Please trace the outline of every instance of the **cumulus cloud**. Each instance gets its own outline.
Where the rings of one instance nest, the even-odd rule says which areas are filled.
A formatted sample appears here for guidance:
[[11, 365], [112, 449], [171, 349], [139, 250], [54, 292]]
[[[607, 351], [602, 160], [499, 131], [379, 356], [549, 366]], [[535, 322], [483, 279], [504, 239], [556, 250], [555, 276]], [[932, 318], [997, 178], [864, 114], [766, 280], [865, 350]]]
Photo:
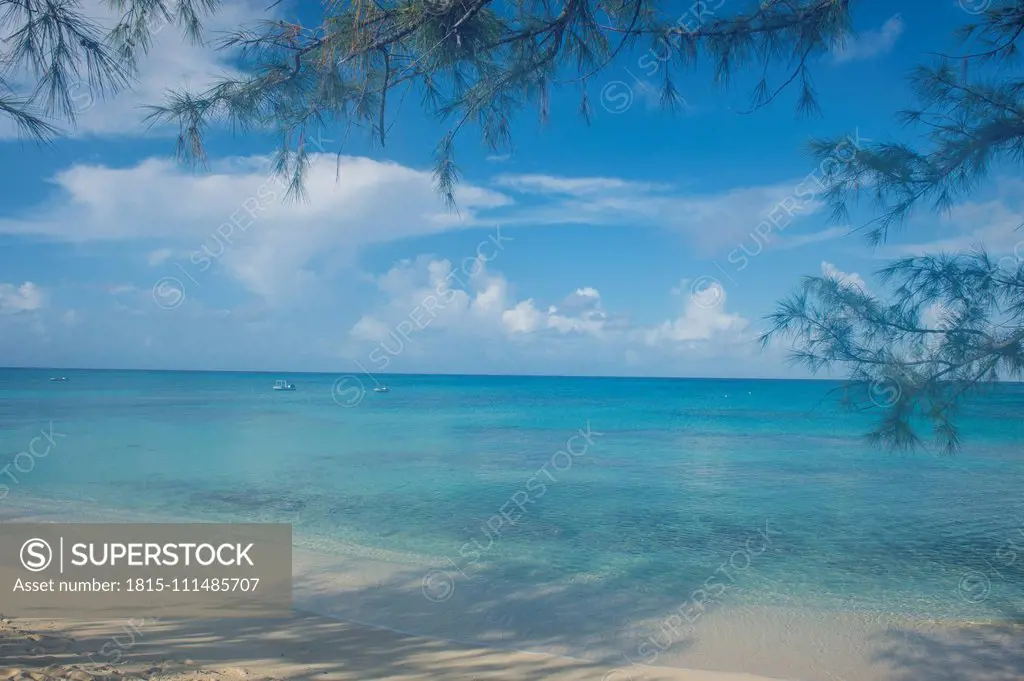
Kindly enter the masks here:
[[400, 344], [412, 333], [421, 334], [428, 329], [432, 331], [449, 330], [458, 336], [491, 334], [501, 326], [502, 317], [508, 306], [509, 284], [502, 275], [489, 273], [482, 259], [473, 259], [469, 265], [455, 268], [449, 260], [422, 256], [401, 261], [376, 280], [377, 288], [384, 298], [383, 304], [372, 312], [362, 316], [349, 332], [357, 340], [377, 342], [384, 341], [389, 337]]
[[587, 308], [600, 305], [601, 296], [598, 290], [592, 287], [578, 288], [563, 301], [564, 306], [570, 308]]
[[538, 308], [533, 298], [516, 301], [511, 285], [502, 274], [491, 272], [481, 260], [474, 260], [470, 267], [455, 269], [448, 260], [432, 260], [422, 256], [415, 261], [404, 261], [379, 279], [379, 289], [390, 297], [384, 309], [361, 318], [353, 328], [353, 336], [369, 339], [389, 334], [401, 325], [408, 328], [410, 319], [418, 332], [430, 326], [435, 330], [450, 329], [460, 335], [491, 337], [539, 334], [545, 332], [556, 335], [579, 334], [597, 336], [622, 326], [604, 311], [600, 293], [592, 287], [579, 287], [560, 303]]
[[613, 353], [621, 357], [627, 353], [638, 363], [641, 351], [715, 353], [749, 340], [748, 321], [738, 314], [726, 312], [726, 295], [719, 285], [690, 293], [684, 300], [680, 315], [652, 327], [630, 325], [625, 317], [607, 311], [597, 288], [582, 285], [557, 303], [544, 304], [531, 297], [519, 299], [504, 276], [481, 265], [469, 278], [464, 271], [454, 270], [450, 262], [423, 256], [400, 263], [375, 281], [384, 301], [371, 313], [364, 315], [350, 330], [351, 339], [362, 342], [358, 351], [384, 369], [398, 354], [451, 351], [455, 348], [481, 348], [483, 339], [495, 343], [490, 347], [510, 347], [507, 343], [517, 344], [519, 351], [539, 340], [538, 351], [561, 351], [568, 355]]
[[[555, 224], [622, 225], [680, 231], [703, 252], [735, 247], [778, 208], [782, 199], [791, 196], [796, 183], [734, 189], [708, 194], [687, 194], [666, 185], [603, 177], [562, 177], [542, 175], [499, 175], [490, 187], [465, 181], [457, 188], [458, 213], [447, 210], [437, 194], [430, 171], [367, 158], [314, 153], [306, 179], [307, 200], [301, 203], [285, 197], [285, 184], [271, 173], [268, 156], [227, 157], [212, 162], [208, 173], [190, 173], [169, 160], [149, 158], [127, 167], [80, 162], [50, 177], [56, 195], [11, 217], [0, 217], [0, 233], [68, 242], [121, 241], [139, 250], [139, 258], [185, 284], [201, 286], [207, 271], [216, 266], [243, 287], [276, 307], [309, 299], [329, 281], [333, 271], [352, 264], [359, 250], [369, 245], [475, 227], [509, 224], [542, 228]], [[599, 324], [595, 314], [579, 321], [561, 322], [553, 312], [554, 325], [564, 328], [594, 328]], [[817, 210], [817, 204], [808, 203], [795, 217]], [[310, 144], [326, 148], [330, 140], [310, 139]], [[559, 309], [575, 304], [564, 300]]]
[[[584, 281], [561, 296], [547, 297], [511, 281], [500, 270], [500, 259], [488, 263], [424, 256], [405, 260], [367, 280], [373, 291], [359, 290], [359, 306], [337, 305], [318, 315], [291, 308], [229, 309], [192, 298], [172, 312], [157, 306], [147, 288], [109, 298], [110, 285], [87, 287], [72, 284], [47, 290], [42, 310], [0, 316], [0, 352], [14, 364], [51, 364], [37, 340], [49, 337], [63, 355], [94, 366], [153, 368], [184, 366], [208, 369], [244, 369], [269, 365], [291, 371], [471, 373], [475, 372], [598, 375], [629, 373], [643, 375], [779, 375], [781, 364], [758, 353], [749, 324], [713, 291], [698, 291], [692, 299], [686, 281], [675, 299], [679, 311], [660, 323], [636, 322], [612, 309], [597, 288]], [[0, 287], [5, 312], [14, 291], [19, 309], [36, 306], [35, 285]], [[657, 304], [658, 294], [646, 296]]]
[[34, 311], [44, 307], [44, 296], [38, 285], [28, 281], [18, 285], [7, 283], [0, 283], [0, 314], [15, 314]]
[[905, 29], [901, 15], [897, 14], [888, 19], [881, 27], [847, 38], [844, 45], [833, 52], [833, 58], [836, 63], [870, 59], [890, 52]]
[[502, 313], [502, 322], [506, 330], [511, 333], [520, 333], [525, 334], [532, 333], [541, 326], [543, 317], [540, 311], [536, 308], [534, 300], [531, 298], [515, 304], [512, 308]]
[[600, 294], [594, 287], [582, 287], [567, 296], [560, 305], [549, 305], [545, 311], [538, 310], [532, 298], [519, 302], [511, 309], [504, 312], [502, 320], [507, 331], [511, 333], [531, 334], [546, 329], [562, 334], [587, 334], [596, 336], [616, 329], [615, 323], [604, 310]]
[[824, 277], [838, 281], [843, 284], [859, 289], [862, 293], [870, 295], [870, 291], [864, 279], [857, 273], [847, 273], [840, 270], [833, 264], [826, 261], [822, 261], [821, 266], [821, 270]]
[[667, 320], [652, 328], [641, 330], [640, 335], [648, 346], [681, 343], [691, 345], [695, 342], [722, 341], [733, 342], [744, 339], [749, 322], [739, 315], [725, 312], [727, 295], [723, 286], [717, 281], [710, 282], [707, 286], [700, 287], [685, 281], [673, 291], [675, 295], [683, 297], [682, 313], [676, 318]]
[[[199, 175], [188, 172], [169, 161], [150, 159], [133, 166], [119, 168], [80, 164], [58, 173], [52, 180], [59, 190], [58, 196], [16, 218], [0, 218], [0, 234], [34, 235], [65, 242], [104, 241], [134, 242], [146, 248], [148, 263], [178, 270], [170, 264], [171, 250], [188, 254], [178, 263], [188, 274], [175, 273], [179, 279], [198, 278], [218, 264], [245, 288], [269, 301], [293, 301], [316, 276], [310, 262], [333, 253], [351, 253], [362, 246], [474, 226], [479, 212], [509, 203], [507, 196], [466, 183], [458, 187], [459, 214], [449, 213], [436, 193], [430, 171], [364, 158], [315, 154], [307, 178], [307, 202], [296, 202], [286, 197], [282, 182], [270, 173], [270, 158], [254, 157], [223, 160], [207, 174]], [[153, 250], [153, 242], [169, 244]]]
[[[372, 348], [402, 348], [402, 367], [414, 370], [462, 370], [475, 365], [558, 372], [563, 367], [620, 367], [625, 360], [631, 369], [662, 374], [694, 361], [688, 373], [713, 371], [705, 359], [745, 356], [753, 334], [748, 321], [728, 306], [724, 290], [680, 291], [673, 313], [660, 321], [633, 322], [628, 315], [610, 309], [600, 291], [584, 279], [561, 296], [539, 296], [508, 281], [494, 265], [471, 257], [459, 262], [427, 256], [406, 260], [368, 281], [376, 291], [377, 303], [361, 297], [357, 306], [338, 299], [352, 287], [332, 286], [368, 246], [471, 228], [492, 230], [498, 224], [541, 229], [562, 222], [681, 230], [698, 246], [737, 245], [731, 234], [747, 234], [793, 191], [794, 183], [693, 194], [663, 185], [611, 178], [502, 175], [492, 183], [463, 183], [458, 189], [459, 213], [448, 212], [436, 192], [430, 171], [372, 159], [315, 154], [307, 178], [307, 201], [297, 203], [285, 198], [282, 184], [270, 174], [270, 159], [261, 155], [214, 160], [205, 174], [187, 172], [170, 161], [151, 159], [120, 167], [91, 163], [76, 164], [51, 178], [57, 192], [44, 203], [0, 219], [0, 233], [65, 243], [114, 242], [133, 262], [151, 265], [153, 280], [175, 277], [187, 290], [187, 303], [165, 319], [198, 318], [225, 325], [224, 337], [251, 336], [250, 323], [261, 323], [265, 340], [270, 327], [289, 328], [286, 320], [314, 302], [310, 292], [321, 292], [340, 313], [329, 330], [290, 349], [317, 344], [328, 357], [365, 359]], [[153, 283], [102, 288], [121, 294], [111, 305], [122, 319], [167, 313], [153, 304]], [[246, 301], [260, 309], [257, 322], [228, 309], [235, 292], [220, 288], [225, 279], [255, 295]], [[98, 323], [97, 311], [90, 308], [88, 321], [74, 320], [87, 328]], [[266, 341], [268, 357], [283, 346]], [[80, 301], [68, 299], [64, 307], [80, 307]]]

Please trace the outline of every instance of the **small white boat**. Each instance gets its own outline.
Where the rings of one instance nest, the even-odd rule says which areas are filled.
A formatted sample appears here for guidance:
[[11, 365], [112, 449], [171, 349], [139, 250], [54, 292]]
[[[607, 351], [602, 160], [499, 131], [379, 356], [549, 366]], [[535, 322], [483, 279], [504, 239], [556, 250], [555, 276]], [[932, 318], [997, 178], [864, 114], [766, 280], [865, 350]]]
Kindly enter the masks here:
[[381, 393], [385, 393], [389, 392], [390, 389], [385, 385], [381, 385], [373, 388], [373, 392]]
[[295, 391], [295, 385], [285, 380], [277, 380], [272, 388], [276, 391]]
[[51, 377], [49, 380], [52, 382], [65, 382], [68, 380], [66, 377], [60, 376], [62, 377]]

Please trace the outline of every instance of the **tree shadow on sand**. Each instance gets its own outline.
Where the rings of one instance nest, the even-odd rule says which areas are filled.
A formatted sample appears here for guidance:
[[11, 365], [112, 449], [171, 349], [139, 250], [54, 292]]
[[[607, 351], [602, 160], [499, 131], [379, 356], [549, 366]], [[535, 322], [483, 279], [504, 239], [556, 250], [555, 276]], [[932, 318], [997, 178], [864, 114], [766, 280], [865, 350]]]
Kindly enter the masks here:
[[876, 654], [876, 661], [885, 663], [894, 670], [892, 681], [963, 681], [967, 679], [983, 681], [1019, 681], [1024, 678], [1024, 612], [1015, 601], [1000, 597], [995, 591], [983, 598], [1003, 622], [959, 627], [928, 632], [892, 628], [878, 637], [879, 650]]
[[[287, 619], [208, 619], [199, 621], [137, 620], [131, 628], [108, 622], [67, 623], [50, 632], [48, 623], [24, 622], [28, 629], [0, 631], [1, 666], [12, 672], [33, 671], [38, 674], [11, 677], [41, 681], [68, 677], [72, 670], [86, 671], [93, 679], [136, 677], [166, 680], [219, 678], [212, 670], [256, 666], [264, 676], [314, 681], [367, 681], [373, 679], [451, 679], [455, 681], [516, 678], [535, 679], [554, 677], [568, 681], [597, 681], [609, 674], [613, 667], [586, 661], [537, 654], [516, 657], [514, 673], [505, 652], [497, 648], [400, 633], [303, 613]], [[579, 597], [578, 592], [529, 599], [519, 594], [519, 607], [533, 610], [538, 620]], [[531, 640], [561, 645], [576, 638], [569, 632], [560, 638], [552, 625]], [[504, 626], [520, 634], [534, 631], [527, 619], [506, 618]], [[394, 602], [395, 594], [377, 602], [376, 590], [347, 597], [368, 598], [370, 607]], [[425, 600], [421, 593], [411, 591], [405, 596]], [[497, 603], [480, 604], [481, 609], [498, 607]], [[661, 675], [655, 669], [647, 678], [656, 679]], [[89, 677], [78, 677], [74, 681], [88, 681]]]
[[[46, 677], [69, 679], [68, 669], [86, 669], [92, 676], [112, 679], [128, 674], [161, 681], [232, 681], [209, 670], [258, 666], [262, 675], [306, 681], [369, 681], [375, 679], [451, 679], [455, 681], [556, 678], [567, 681], [617, 681], [646, 679], [687, 678], [665, 669], [631, 667], [624, 655], [638, 662], [636, 633], [616, 626], [632, 619], [666, 620], [685, 596], [674, 601], [655, 595], [643, 600], [634, 589], [640, 574], [623, 574], [600, 582], [565, 583], [557, 588], [512, 588], [517, 572], [534, 569], [528, 564], [481, 567], [456, 582], [450, 596], [436, 603], [424, 595], [421, 569], [410, 569], [383, 579], [380, 584], [344, 590], [297, 587], [299, 605], [322, 612], [363, 613], [368, 624], [385, 622], [397, 629], [444, 636], [452, 625], [472, 633], [477, 642], [459, 643], [421, 635], [409, 635], [304, 613], [288, 619], [222, 619], [195, 621], [140, 621], [135, 632], [113, 626], [120, 643], [111, 648], [111, 623], [68, 623], [55, 633], [68, 632], [74, 640], [56, 635], [32, 640], [0, 630], [0, 666], [41, 672]], [[1024, 677], [1024, 626], [992, 625], [933, 632], [890, 629], [873, 641], [876, 667], [865, 677], [838, 675], [824, 669], [792, 677], [805, 681], [963, 681], [1018, 681]], [[656, 665], [678, 664], [698, 639], [706, 622], [698, 621], [696, 630], [682, 630]], [[513, 672], [502, 649], [582, 651], [590, 661], [538, 655], [519, 657]], [[749, 660], [734, 659], [728, 670], [756, 673]], [[120, 661], [126, 664], [106, 666], [102, 663]]]
[[[624, 586], [637, 576], [624, 574], [609, 584], [577, 583], [555, 588], [511, 588], [509, 579], [530, 566], [479, 567], [441, 603], [424, 596], [422, 569], [410, 569], [373, 586], [345, 590], [306, 588], [296, 604], [323, 613], [364, 614], [351, 619], [417, 634], [411, 635], [299, 611], [290, 619], [225, 618], [188, 621], [137, 618], [132, 627], [104, 622], [49, 623], [17, 620], [0, 632], [1, 667], [35, 670], [49, 677], [68, 678], [69, 669], [81, 669], [95, 677], [122, 678], [127, 674], [166, 681], [182, 679], [180, 664], [189, 659], [207, 669], [258, 666], [272, 676], [314, 680], [429, 679], [473, 680], [514, 678], [619, 681], [629, 677], [611, 674], [614, 669], [631, 667], [622, 652], [637, 660], [635, 638], [622, 649], [614, 646], [629, 639], [631, 632], [611, 641], [606, 632], [635, 615], [638, 601]], [[514, 673], [508, 669], [507, 651], [581, 651], [589, 660], [540, 654], [517, 657]], [[671, 646], [673, 653], [686, 650], [691, 640], [681, 631]], [[447, 634], [469, 631], [473, 641], [453, 642]], [[676, 672], [644, 667], [648, 680]], [[679, 605], [665, 602], [660, 616]], [[193, 675], [189, 678], [215, 679], [215, 675]], [[167, 658], [175, 660], [179, 667], [168, 667]], [[587, 608], [588, 617], [580, 617], [581, 606]], [[37, 641], [26, 639], [35, 629]], [[637, 667], [632, 677], [641, 678]]]
[[892, 670], [891, 681], [1020, 681], [1024, 676], [1024, 624], [993, 624], [959, 629], [934, 635], [913, 631], [893, 629], [880, 636], [880, 651], [876, 656], [876, 661], [886, 663]]

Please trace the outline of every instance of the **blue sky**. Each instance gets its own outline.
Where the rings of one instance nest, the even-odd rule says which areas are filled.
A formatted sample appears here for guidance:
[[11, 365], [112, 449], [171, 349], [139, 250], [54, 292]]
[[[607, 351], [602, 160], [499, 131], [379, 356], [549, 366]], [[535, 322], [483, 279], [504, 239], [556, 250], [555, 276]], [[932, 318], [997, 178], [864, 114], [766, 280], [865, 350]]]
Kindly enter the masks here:
[[[197, 173], [174, 164], [172, 131], [144, 129], [138, 106], [158, 100], [165, 86], [201, 85], [233, 65], [228, 54], [185, 44], [170, 28], [161, 30], [135, 90], [108, 101], [94, 101], [83, 91], [79, 127], [49, 149], [18, 141], [0, 121], [0, 365], [349, 372], [357, 363], [370, 371], [705, 376], [802, 376], [785, 362], [784, 346], [759, 350], [753, 342], [773, 304], [806, 275], [827, 273], [877, 287], [870, 274], [894, 255], [983, 244], [997, 252], [1011, 252], [1018, 238], [1020, 183], [1004, 174], [947, 216], [922, 215], [883, 249], [873, 252], [845, 226], [832, 224], [809, 190], [819, 169], [805, 151], [809, 136], [845, 136], [862, 142], [901, 136], [892, 113], [912, 103], [904, 76], [928, 51], [953, 50], [951, 30], [972, 17], [957, 1], [864, 3], [848, 46], [814, 63], [815, 83], [824, 116], [808, 120], [794, 117], [795, 89], [755, 115], [740, 115], [749, 101], [750, 74], [739, 73], [728, 92], [713, 86], [708, 71], [696, 71], [680, 82], [687, 109], [674, 115], [656, 109], [649, 93], [651, 67], [641, 51], [623, 58], [589, 85], [594, 120], [587, 127], [576, 114], [579, 94], [572, 87], [554, 96], [546, 125], [529, 109], [514, 124], [515, 149], [498, 157], [481, 145], [471, 129], [460, 139], [456, 159], [462, 171], [458, 216], [445, 211], [430, 184], [432, 152], [445, 127], [408, 104], [399, 112], [384, 150], [357, 136], [350, 138], [335, 174], [341, 130], [322, 131], [323, 154], [310, 175], [308, 204], [284, 202], [265, 165], [274, 142], [262, 136], [212, 133], [210, 169]], [[258, 17], [263, 3], [230, 0], [210, 27], [218, 31]]]

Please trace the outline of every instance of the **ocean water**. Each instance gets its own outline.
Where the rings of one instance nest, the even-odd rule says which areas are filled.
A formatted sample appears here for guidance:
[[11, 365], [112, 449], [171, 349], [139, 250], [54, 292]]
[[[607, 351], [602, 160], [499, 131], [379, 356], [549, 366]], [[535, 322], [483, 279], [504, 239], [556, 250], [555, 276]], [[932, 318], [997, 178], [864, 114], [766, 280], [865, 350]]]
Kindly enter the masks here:
[[[965, 446], [957, 456], [882, 452], [862, 438], [874, 414], [849, 412], [829, 394], [838, 383], [801, 381], [412, 376], [389, 376], [390, 394], [339, 395], [335, 375], [1, 369], [0, 374], [0, 466], [8, 465], [0, 515], [50, 507], [104, 509], [140, 517], [293, 522], [297, 546], [322, 558], [315, 577], [329, 577], [330, 559], [394, 567], [358, 587], [338, 587], [342, 598], [310, 597], [313, 607], [396, 628], [480, 640], [484, 621], [505, 632], [502, 640], [524, 648], [563, 642], [562, 651], [577, 652], [596, 641], [627, 640], [638, 622], [668, 616], [691, 598], [735, 610], [778, 607], [812, 613], [984, 622], [1024, 620], [1024, 387], [1007, 384], [967, 405], [960, 418]], [[53, 428], [55, 444], [45, 457], [15, 460], [35, 435]], [[276, 377], [295, 381], [296, 392], [272, 392]], [[67, 383], [49, 382], [50, 375], [67, 375]]]

